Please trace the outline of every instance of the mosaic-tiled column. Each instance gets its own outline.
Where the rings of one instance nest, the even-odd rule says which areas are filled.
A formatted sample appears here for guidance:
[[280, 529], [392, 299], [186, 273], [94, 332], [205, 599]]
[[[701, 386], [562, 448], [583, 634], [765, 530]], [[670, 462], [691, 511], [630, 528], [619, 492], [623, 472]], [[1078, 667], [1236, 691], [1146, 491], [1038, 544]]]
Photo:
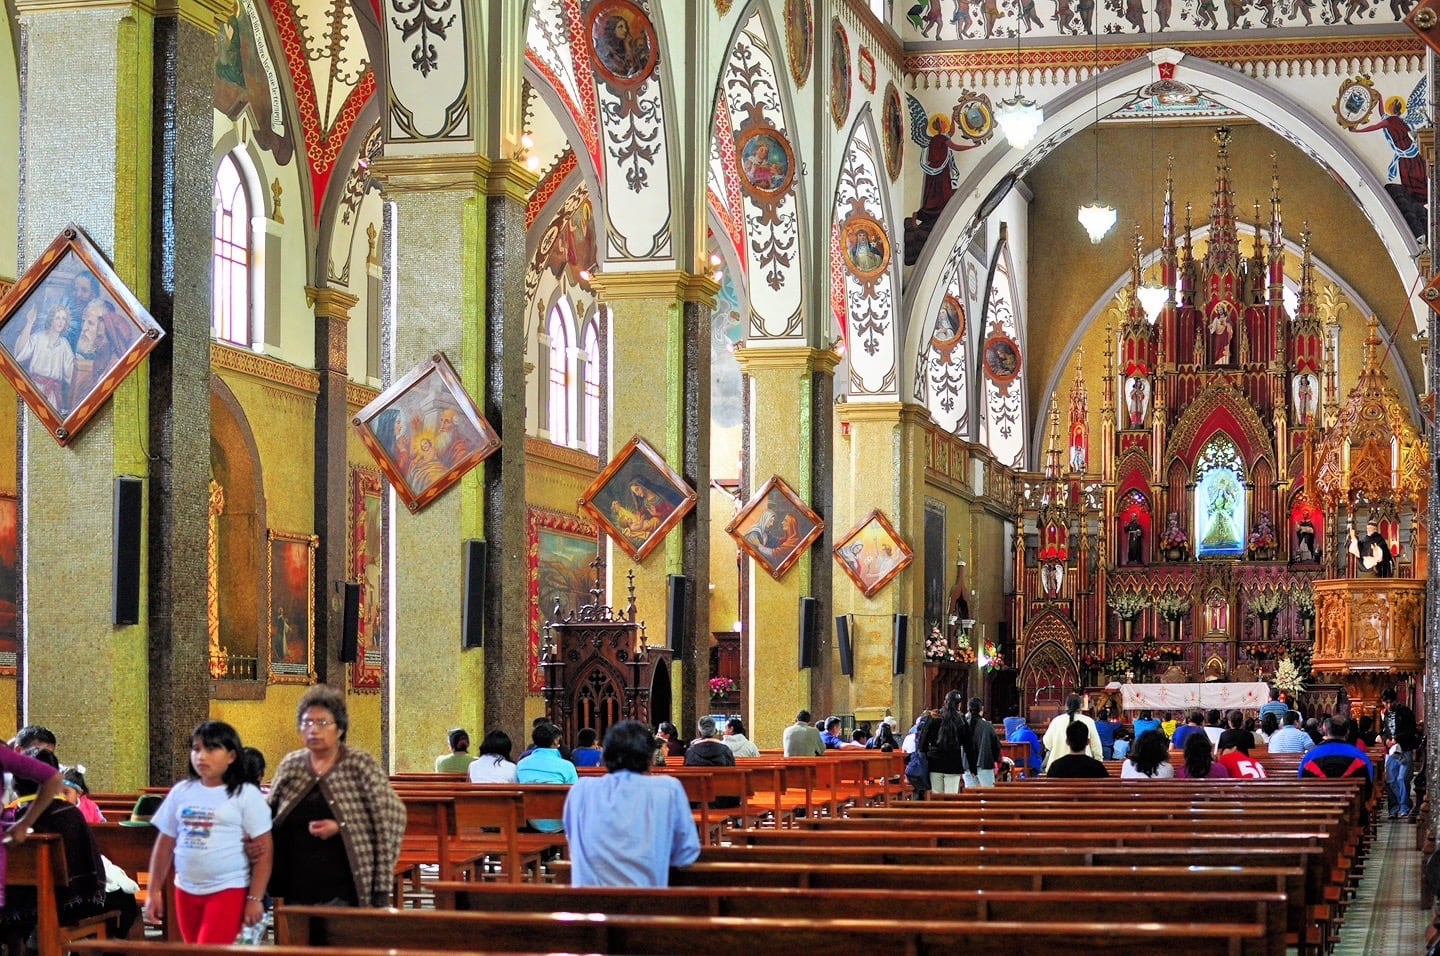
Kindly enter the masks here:
[[[610, 314], [610, 345], [609, 448], [612, 456], [637, 434], [646, 440], [699, 496], [695, 509], [638, 566], [607, 538], [610, 602], [623, 605], [628, 571], [635, 570], [636, 605], [650, 644], [677, 647], [672, 718], [687, 734], [699, 714], [708, 713], [709, 607], [710, 329], [716, 283], [709, 277], [668, 270], [606, 274], [592, 278], [592, 285]], [[685, 634], [678, 643], [667, 631], [667, 576], [682, 575], [689, 581]]]
[[[751, 737], [762, 747], [779, 747], [784, 728], [794, 721], [798, 709], [810, 709], [817, 719], [829, 713], [834, 702], [830, 680], [832, 650], [830, 550], [833, 540], [830, 494], [832, 381], [838, 357], [834, 351], [792, 346], [766, 347], [753, 344], [735, 354], [747, 379], [744, 484], [751, 495], [772, 475], [779, 475], [826, 524], [826, 531], [780, 581], [775, 581], [754, 561], [749, 562], [750, 602], [744, 625], [750, 667]], [[799, 600], [803, 595], [817, 598], [820, 608], [817, 669], [798, 669]]]

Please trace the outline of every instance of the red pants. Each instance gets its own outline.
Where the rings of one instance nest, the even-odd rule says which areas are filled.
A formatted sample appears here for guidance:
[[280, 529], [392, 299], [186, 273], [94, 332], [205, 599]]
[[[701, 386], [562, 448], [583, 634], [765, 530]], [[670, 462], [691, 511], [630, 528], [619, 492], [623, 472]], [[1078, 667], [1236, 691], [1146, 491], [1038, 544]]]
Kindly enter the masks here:
[[182, 937], [186, 943], [232, 945], [241, 930], [247, 888], [235, 888], [202, 895], [190, 894], [176, 886], [175, 916]]

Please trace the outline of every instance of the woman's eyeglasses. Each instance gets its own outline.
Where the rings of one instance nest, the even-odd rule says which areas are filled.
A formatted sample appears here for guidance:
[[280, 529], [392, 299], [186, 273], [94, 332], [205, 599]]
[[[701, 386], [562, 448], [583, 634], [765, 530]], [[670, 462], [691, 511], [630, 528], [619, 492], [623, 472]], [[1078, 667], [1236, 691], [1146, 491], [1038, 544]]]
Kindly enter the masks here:
[[335, 724], [334, 720], [320, 719], [310, 719], [306, 718], [299, 721], [299, 728], [303, 730], [312, 728], [321, 729], [327, 729]]

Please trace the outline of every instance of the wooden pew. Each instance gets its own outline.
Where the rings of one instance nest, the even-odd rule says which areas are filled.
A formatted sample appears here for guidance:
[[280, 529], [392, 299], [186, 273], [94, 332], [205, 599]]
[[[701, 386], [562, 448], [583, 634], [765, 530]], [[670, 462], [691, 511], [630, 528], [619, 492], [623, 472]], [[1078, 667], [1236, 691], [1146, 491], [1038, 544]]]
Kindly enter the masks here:
[[518, 914], [307, 907], [279, 907], [276, 913], [277, 938], [286, 945], [302, 938], [326, 946], [420, 945], [459, 950], [481, 939], [488, 950], [502, 952], [532, 948], [538, 939], [550, 950], [578, 952], [684, 953], [694, 956], [745, 953], [749, 956], [792, 956], [801, 949], [841, 956], [873, 956], [878, 952], [980, 956], [1026, 956], [1059, 952], [1092, 956], [1146, 956], [1162, 950], [1169, 956], [1198, 956], [1211, 953], [1232, 956], [1261, 951], [1266, 927], [1261, 922], [1211, 923], [1025, 923], [1008, 921], [866, 920], [795, 918], [746, 919], [701, 917], [606, 915], [594, 913]]
[[678, 887], [642, 893], [626, 888], [483, 885], [464, 883], [438, 883], [433, 886], [437, 909], [490, 912], [601, 912], [611, 915], [658, 915], [757, 918], [784, 918], [807, 912], [858, 919], [891, 919], [916, 914], [943, 920], [1111, 922], [1119, 912], [1132, 922], [1202, 922], [1217, 915], [1264, 923], [1267, 928], [1263, 950], [1268, 956], [1285, 956], [1285, 895], [1278, 893], [1193, 892], [1186, 890], [1117, 892], [1115, 887], [1084, 891], [1057, 891], [970, 889], [888, 890], [880, 894], [871, 889], [808, 890], [784, 888], [735, 887], [718, 891], [699, 887]]
[[[133, 877], [142, 887], [142, 893], [152, 893], [158, 890], [148, 879], [151, 850], [159, 831], [153, 827], [136, 827], [122, 826], [116, 821], [92, 825], [91, 830], [102, 854]], [[165, 916], [161, 925], [164, 938], [175, 943], [181, 940], [177, 923], [173, 918], [175, 902], [174, 870], [173, 865], [160, 891], [165, 895]], [[143, 906], [144, 896], [138, 900]]]
[[[251, 947], [213, 944], [209, 945], [140, 941], [111, 941], [102, 942], [83, 941], [72, 944], [71, 951], [79, 956], [94, 954], [98, 956], [198, 956], [241, 956], [255, 950]], [[298, 945], [266, 946], [263, 950], [264, 956], [476, 956], [489, 950], [473, 948], [480, 943], [471, 943], [472, 948], [440, 950], [412, 947], [363, 948], [359, 947], [325, 948]]]
[[119, 916], [117, 912], [109, 911], [87, 918], [75, 924], [60, 924], [56, 888], [69, 884], [69, 876], [61, 837], [56, 834], [33, 833], [22, 845], [8, 845], [5, 874], [6, 887], [35, 887], [37, 902], [37, 917], [36, 934], [39, 956], [61, 956], [72, 941], [89, 938], [107, 939], [106, 921]]

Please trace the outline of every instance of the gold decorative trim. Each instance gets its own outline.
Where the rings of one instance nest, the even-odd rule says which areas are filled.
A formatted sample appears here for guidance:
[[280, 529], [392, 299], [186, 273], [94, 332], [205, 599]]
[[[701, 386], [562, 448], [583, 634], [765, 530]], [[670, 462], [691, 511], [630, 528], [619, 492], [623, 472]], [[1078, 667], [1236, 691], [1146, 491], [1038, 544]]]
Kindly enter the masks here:
[[592, 478], [600, 471], [601, 463], [597, 456], [575, 449], [558, 445], [530, 436], [526, 436], [525, 443], [526, 458], [548, 461], [589, 474]]
[[591, 277], [590, 286], [601, 302], [644, 299], [661, 299], [688, 302], [702, 302], [713, 307], [719, 290], [719, 284], [708, 275], [689, 273], [677, 270], [655, 270], [600, 274]]
[[513, 159], [491, 160], [484, 185], [485, 194], [490, 197], [508, 197], [523, 206], [527, 204], [539, 181], [539, 175], [528, 167], [523, 161]]
[[371, 162], [370, 173], [385, 193], [471, 190], [483, 192], [488, 181], [492, 164], [489, 158], [477, 153], [457, 153], [426, 156], [381, 157]]
[[313, 397], [318, 395], [320, 380], [318, 373], [243, 349], [227, 346], [217, 342], [211, 342], [211, 369], [221, 369], [238, 373]]
[[380, 390], [353, 382], [346, 382], [346, 398], [347, 406], [354, 410], [362, 409], [380, 396]]
[[837, 419], [843, 423], [872, 422], [912, 425], [927, 428], [933, 423], [928, 410], [923, 406], [912, 403], [852, 401], [836, 406]]
[[761, 370], [797, 370], [833, 372], [840, 362], [840, 356], [831, 349], [816, 349], [805, 346], [766, 346], [753, 344], [745, 349], [737, 350], [734, 354], [744, 373], [750, 376]]
[[10, 289], [14, 287], [15, 280], [11, 279], [0, 279], [0, 298], [3, 298], [5, 294], [9, 292]]
[[306, 286], [305, 290], [307, 306], [315, 308], [317, 317], [337, 319], [347, 322], [351, 319], [350, 312], [359, 302], [358, 297], [333, 287], [321, 288]]

